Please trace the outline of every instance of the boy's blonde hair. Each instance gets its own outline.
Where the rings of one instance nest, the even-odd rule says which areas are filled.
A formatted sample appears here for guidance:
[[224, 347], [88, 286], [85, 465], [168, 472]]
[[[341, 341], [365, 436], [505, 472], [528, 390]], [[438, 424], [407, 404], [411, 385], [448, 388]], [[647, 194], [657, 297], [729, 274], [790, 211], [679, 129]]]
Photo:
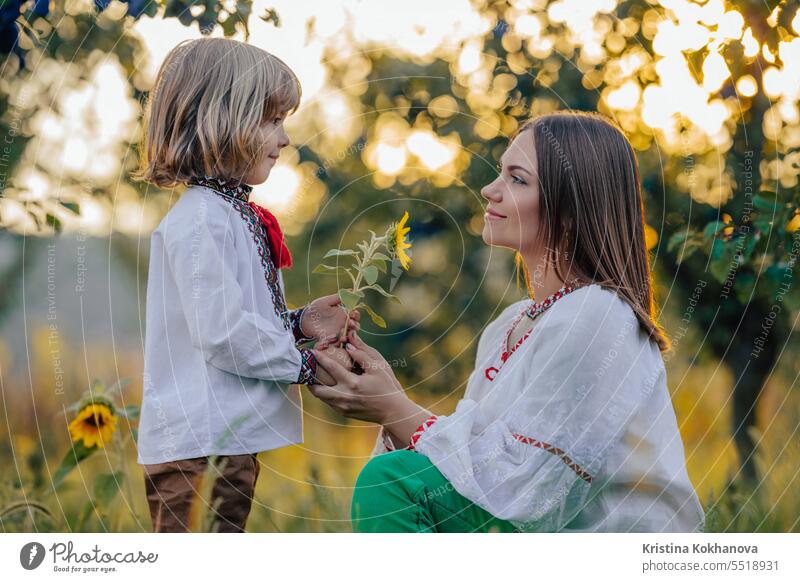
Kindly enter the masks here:
[[221, 38], [200, 38], [181, 42], [170, 51], [160, 68], [145, 108], [144, 121], [145, 136], [139, 148], [140, 168], [131, 175], [135, 181], [145, 181], [166, 188], [187, 182], [191, 177], [208, 175], [229, 179], [240, 179], [260, 157], [259, 127], [280, 115], [293, 113], [299, 105], [301, 94], [300, 84], [294, 72], [280, 59], [261, 49], [236, 40]]

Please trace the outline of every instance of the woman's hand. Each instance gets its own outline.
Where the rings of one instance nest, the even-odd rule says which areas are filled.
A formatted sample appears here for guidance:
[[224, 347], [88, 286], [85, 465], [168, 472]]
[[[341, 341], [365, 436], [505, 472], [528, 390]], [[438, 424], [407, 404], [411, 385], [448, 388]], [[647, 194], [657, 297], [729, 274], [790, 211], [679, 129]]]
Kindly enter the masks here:
[[344, 327], [347, 322], [348, 329], [360, 330], [360, 314], [356, 309], [348, 313], [338, 295], [334, 294], [318, 298], [309, 304], [302, 316], [301, 323], [301, 330], [307, 336], [312, 337], [318, 340], [316, 348], [322, 350], [335, 343], [345, 341]]
[[363, 373], [359, 375], [346, 368], [326, 351], [313, 350], [317, 359], [336, 382], [330, 386], [314, 385], [308, 387], [311, 392], [343, 416], [384, 425], [401, 442], [407, 442], [420, 423], [430, 416], [429, 412], [409, 399], [394, 374], [388, 362], [373, 348], [365, 344], [353, 331], [348, 336], [347, 354], [363, 369]]
[[[351, 370], [353, 362], [348, 353], [343, 348], [333, 347], [329, 347], [319, 351], [329, 356], [334, 361], [338, 363], [347, 370]], [[325, 368], [318, 359], [318, 364], [316, 374], [317, 380], [322, 384], [328, 386], [332, 386], [336, 384], [336, 380]]]

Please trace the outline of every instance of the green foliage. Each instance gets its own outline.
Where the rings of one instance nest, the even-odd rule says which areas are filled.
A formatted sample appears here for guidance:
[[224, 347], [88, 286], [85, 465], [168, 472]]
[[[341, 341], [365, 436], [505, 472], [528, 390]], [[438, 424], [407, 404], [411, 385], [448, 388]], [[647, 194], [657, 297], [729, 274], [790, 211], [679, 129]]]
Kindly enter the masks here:
[[[396, 238], [398, 223], [392, 223], [381, 237], [370, 230], [370, 239], [355, 244], [358, 250], [333, 248], [322, 257], [350, 261], [350, 267], [320, 264], [314, 269], [313, 273], [338, 275], [343, 272], [349, 274], [353, 287], [340, 288], [337, 292], [343, 304], [349, 311], [361, 309], [367, 312], [373, 322], [381, 328], [387, 328], [386, 321], [366, 302], [364, 291], [369, 290], [375, 291], [388, 298], [398, 300], [396, 296], [385, 290], [378, 282], [380, 273], [387, 273], [387, 264], [397, 259]], [[388, 254], [380, 252], [382, 247]]]

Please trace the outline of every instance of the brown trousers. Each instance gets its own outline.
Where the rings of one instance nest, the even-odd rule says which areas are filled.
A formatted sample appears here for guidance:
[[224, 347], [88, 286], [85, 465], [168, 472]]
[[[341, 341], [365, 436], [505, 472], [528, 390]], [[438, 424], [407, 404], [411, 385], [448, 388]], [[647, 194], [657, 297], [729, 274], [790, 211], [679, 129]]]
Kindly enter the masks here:
[[[156, 464], [143, 465], [146, 493], [154, 532], [190, 532], [190, 515], [193, 502], [206, 503], [206, 511], [211, 513], [211, 532], [243, 532], [251, 508], [254, 491], [260, 468], [256, 453], [238, 455], [218, 456], [207, 477], [215, 480], [210, 500], [203, 500], [200, 495], [201, 479], [208, 465], [208, 456]], [[221, 469], [223, 458], [228, 461]]]

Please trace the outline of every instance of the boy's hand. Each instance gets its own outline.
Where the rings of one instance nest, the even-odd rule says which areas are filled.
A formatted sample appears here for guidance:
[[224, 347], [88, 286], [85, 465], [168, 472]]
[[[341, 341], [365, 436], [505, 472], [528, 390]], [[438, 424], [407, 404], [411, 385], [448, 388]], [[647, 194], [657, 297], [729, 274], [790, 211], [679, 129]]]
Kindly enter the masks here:
[[[346, 369], [351, 370], [353, 365], [353, 361], [348, 353], [345, 349], [336, 347], [330, 347], [320, 351], [334, 360]], [[318, 361], [316, 376], [319, 383], [329, 386], [336, 384], [335, 380], [322, 365]]]
[[344, 327], [349, 317], [348, 329], [360, 330], [360, 314], [356, 309], [348, 314], [338, 295], [334, 294], [318, 298], [310, 303], [303, 314], [301, 322], [301, 328], [303, 333], [318, 340], [316, 348], [322, 350], [335, 343], [345, 341]]

